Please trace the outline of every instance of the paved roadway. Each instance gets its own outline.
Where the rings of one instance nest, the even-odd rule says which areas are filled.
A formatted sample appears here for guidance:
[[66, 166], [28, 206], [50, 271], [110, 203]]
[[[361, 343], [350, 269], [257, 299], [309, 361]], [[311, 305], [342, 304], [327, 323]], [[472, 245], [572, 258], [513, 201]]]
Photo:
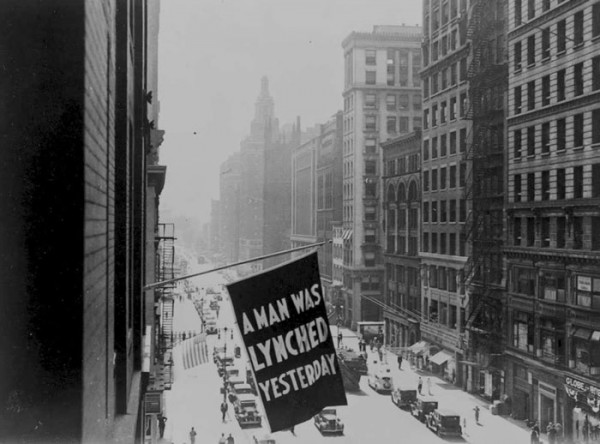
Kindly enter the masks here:
[[[450, 408], [467, 418], [467, 427], [463, 439], [441, 439], [428, 429], [408, 412], [398, 409], [391, 401], [389, 395], [378, 394], [368, 387], [367, 377], [361, 377], [361, 392], [347, 394], [348, 405], [337, 407], [339, 415], [345, 425], [344, 436], [322, 436], [311, 420], [295, 427], [295, 436], [288, 432], [279, 432], [272, 434], [277, 444], [298, 443], [365, 444], [406, 442], [415, 443], [463, 442], [472, 443], [510, 443], [528, 442], [528, 432], [500, 417], [490, 415], [484, 404], [466, 393], [432, 376], [432, 393], [437, 397], [442, 408]], [[266, 424], [261, 428], [241, 429], [233, 416], [233, 407], [229, 408], [230, 418], [222, 424], [219, 408], [222, 397], [220, 390], [223, 381], [218, 377], [216, 365], [211, 363], [183, 371], [179, 348], [175, 347], [174, 352], [175, 367], [173, 389], [165, 394], [167, 423], [166, 441], [175, 444], [189, 443], [189, 430], [193, 426], [197, 432], [196, 443], [217, 443], [221, 433], [232, 434], [236, 444], [253, 442], [252, 437], [269, 433]], [[174, 330], [199, 330], [200, 321], [192, 302], [185, 298], [175, 303]], [[401, 381], [416, 384], [419, 375], [409, 368], [405, 361], [402, 372], [395, 367], [395, 356], [390, 356], [393, 377], [395, 382]], [[234, 326], [233, 312], [225, 291], [218, 322], [220, 328]], [[224, 280], [219, 273], [197, 278], [194, 282], [199, 288], [211, 286], [217, 289]], [[352, 331], [344, 330], [344, 345], [357, 347], [357, 339]], [[472, 411], [477, 402], [481, 407], [481, 425], [475, 425]], [[227, 347], [242, 343], [235, 330], [234, 340], [227, 333]], [[209, 336], [209, 352], [218, 341], [216, 336]], [[376, 367], [374, 355], [369, 355], [370, 370]], [[336, 327], [332, 327], [333, 338], [337, 336]], [[237, 360], [237, 365], [243, 365], [243, 360]], [[191, 267], [193, 272], [200, 267]], [[422, 375], [424, 382], [428, 375]]]

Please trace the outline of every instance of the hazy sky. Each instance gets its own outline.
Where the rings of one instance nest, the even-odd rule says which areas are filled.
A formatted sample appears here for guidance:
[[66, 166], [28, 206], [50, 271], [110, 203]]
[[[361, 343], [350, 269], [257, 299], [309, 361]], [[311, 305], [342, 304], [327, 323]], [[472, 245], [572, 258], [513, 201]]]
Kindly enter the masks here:
[[222, 161], [239, 148], [241, 140], [248, 134], [262, 75], [267, 75], [280, 124], [291, 122], [299, 115], [304, 127], [324, 122], [342, 106], [343, 68], [342, 40], [352, 31], [371, 31], [374, 24], [395, 25], [413, 25], [421, 23], [421, 0], [161, 0], [159, 47], [159, 74], [160, 128], [167, 131], [161, 149], [161, 164], [167, 165], [166, 185], [161, 198], [161, 209], [165, 214], [183, 215], [208, 221], [211, 198], [218, 198], [218, 169]]

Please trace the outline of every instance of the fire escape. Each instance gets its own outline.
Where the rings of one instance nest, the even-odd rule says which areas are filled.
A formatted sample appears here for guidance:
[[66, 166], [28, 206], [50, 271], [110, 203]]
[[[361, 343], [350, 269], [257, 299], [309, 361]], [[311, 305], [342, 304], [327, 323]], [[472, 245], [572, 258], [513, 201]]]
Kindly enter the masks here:
[[[172, 356], [173, 338], [174, 291], [177, 284], [170, 283], [161, 287], [156, 290], [156, 296], [159, 309], [158, 349], [157, 353], [159, 370], [157, 374], [161, 380], [161, 384], [165, 390], [171, 389], [173, 378], [172, 372], [173, 360]], [[158, 245], [158, 255], [156, 275], [159, 282], [175, 279], [174, 258], [175, 251], [174, 242], [176, 238], [174, 234], [175, 228], [173, 223], [160, 223], [158, 226], [158, 232], [156, 238]]]
[[496, 8], [496, 0], [477, 0], [472, 4], [466, 34], [471, 47], [472, 58], [467, 73], [469, 84], [470, 103], [466, 115], [472, 122], [470, 144], [465, 151], [464, 158], [468, 170], [463, 198], [470, 207], [461, 235], [464, 241], [471, 245], [471, 250], [462, 274], [462, 282], [468, 294], [466, 310], [466, 346], [468, 359], [484, 367], [489, 366], [492, 357], [501, 354], [504, 328], [502, 247], [503, 235], [504, 102], [508, 73], [504, 46], [497, 45], [498, 41], [505, 42], [505, 11], [499, 14]]

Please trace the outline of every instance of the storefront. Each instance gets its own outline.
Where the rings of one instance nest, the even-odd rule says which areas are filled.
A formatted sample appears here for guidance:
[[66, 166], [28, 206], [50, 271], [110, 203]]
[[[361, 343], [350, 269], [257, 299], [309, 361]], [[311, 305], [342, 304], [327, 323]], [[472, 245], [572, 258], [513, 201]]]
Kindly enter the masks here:
[[570, 418], [571, 422], [567, 430], [573, 440], [594, 440], [595, 443], [600, 437], [600, 384], [594, 385], [580, 378], [566, 375], [564, 385], [565, 391], [568, 398], [567, 408], [570, 413]]

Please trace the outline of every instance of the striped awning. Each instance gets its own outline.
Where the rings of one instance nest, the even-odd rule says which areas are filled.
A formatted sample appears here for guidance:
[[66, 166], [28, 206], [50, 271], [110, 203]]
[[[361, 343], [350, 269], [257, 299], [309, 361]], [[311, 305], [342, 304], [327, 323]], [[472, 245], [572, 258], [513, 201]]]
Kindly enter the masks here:
[[342, 239], [344, 240], [348, 240], [352, 237], [353, 231], [354, 230], [348, 229], [343, 231]]
[[192, 368], [202, 364], [206, 364], [210, 362], [207, 344], [206, 341], [206, 334], [203, 333], [186, 340], [181, 343], [183, 364], [184, 369]]

